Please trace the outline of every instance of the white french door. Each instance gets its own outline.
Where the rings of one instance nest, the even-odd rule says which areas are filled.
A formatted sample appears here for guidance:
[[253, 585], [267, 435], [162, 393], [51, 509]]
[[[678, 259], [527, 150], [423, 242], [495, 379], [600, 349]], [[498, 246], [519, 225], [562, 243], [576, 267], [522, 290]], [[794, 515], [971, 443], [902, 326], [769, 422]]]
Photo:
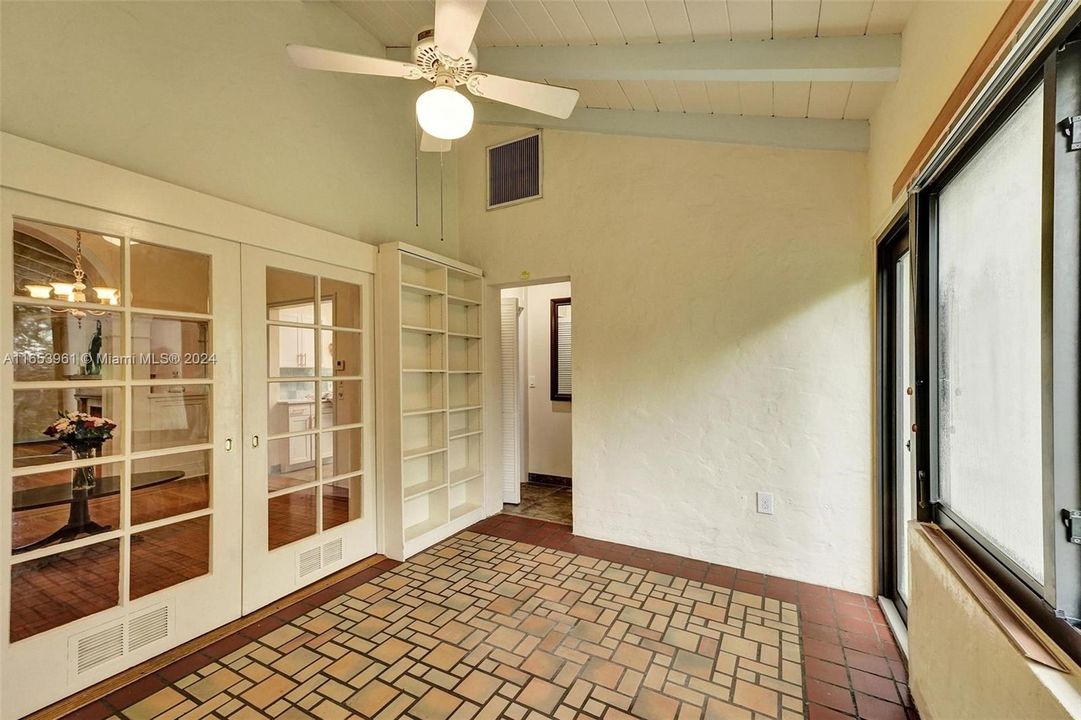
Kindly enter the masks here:
[[[0, 262], [0, 408], [0, 517], [6, 518], [0, 538], [0, 718], [18, 717], [237, 618], [241, 611], [241, 431], [240, 258], [238, 244], [15, 191], [3, 190]], [[92, 457], [77, 458], [43, 431], [62, 411], [112, 419], [117, 427]], [[77, 268], [85, 274], [86, 289], [71, 288]]]
[[244, 497], [244, 611], [252, 611], [326, 574], [377, 552], [374, 422], [374, 392], [368, 381], [372, 374], [372, 274], [257, 248], [243, 247], [242, 262], [245, 426]]

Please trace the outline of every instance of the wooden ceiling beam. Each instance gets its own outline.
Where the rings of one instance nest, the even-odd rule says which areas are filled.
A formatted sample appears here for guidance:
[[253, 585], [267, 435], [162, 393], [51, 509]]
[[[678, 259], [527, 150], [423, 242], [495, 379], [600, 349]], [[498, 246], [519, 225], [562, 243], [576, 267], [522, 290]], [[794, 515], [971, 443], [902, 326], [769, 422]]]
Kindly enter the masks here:
[[867, 121], [721, 115], [674, 112], [650, 112], [577, 108], [569, 119], [563, 120], [497, 103], [475, 102], [475, 121], [482, 124], [518, 126], [572, 131], [705, 141], [737, 144], [863, 152], [867, 150], [869, 143], [869, 125]]
[[532, 80], [664, 80], [687, 81], [801, 81], [888, 82], [897, 80], [900, 67], [901, 39], [898, 35], [877, 36], [727, 41], [674, 44], [517, 47], [493, 47], [479, 49], [479, 71]]

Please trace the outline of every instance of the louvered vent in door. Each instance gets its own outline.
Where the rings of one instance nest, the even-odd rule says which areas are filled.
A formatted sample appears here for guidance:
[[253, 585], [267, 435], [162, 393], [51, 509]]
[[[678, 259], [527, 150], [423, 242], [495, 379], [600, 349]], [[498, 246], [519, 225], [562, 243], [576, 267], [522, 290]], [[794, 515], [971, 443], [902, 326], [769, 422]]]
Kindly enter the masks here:
[[341, 537], [334, 540], [323, 544], [323, 567], [328, 566], [341, 560], [343, 556], [343, 541]]
[[541, 197], [541, 141], [540, 132], [517, 140], [488, 148], [488, 208], [491, 209], [527, 200]]
[[124, 656], [124, 623], [122, 621], [84, 635], [74, 641], [74, 669], [76, 675], [81, 675], [105, 663]]
[[71, 681], [106, 664], [166, 639], [170, 636], [173, 617], [171, 602], [132, 614], [109, 625], [71, 636], [68, 641], [69, 677]]
[[170, 617], [170, 609], [167, 604], [142, 613], [131, 618], [128, 625], [128, 652], [134, 652], [142, 648], [167, 637], [169, 633]]
[[321, 547], [317, 546], [312, 548], [298, 553], [297, 558], [297, 575], [298, 579], [302, 578], [318, 571], [322, 568], [322, 562]]
[[342, 560], [344, 553], [343, 538], [339, 538], [297, 553], [297, 579], [300, 580]]

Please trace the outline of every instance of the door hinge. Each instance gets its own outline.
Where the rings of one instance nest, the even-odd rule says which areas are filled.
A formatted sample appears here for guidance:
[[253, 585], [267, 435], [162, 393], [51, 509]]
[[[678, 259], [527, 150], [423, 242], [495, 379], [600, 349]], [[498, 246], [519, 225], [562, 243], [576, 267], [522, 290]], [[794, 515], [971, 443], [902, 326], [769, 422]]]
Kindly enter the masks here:
[[1068, 151], [1074, 151], [1081, 150], [1081, 115], [1075, 115], [1064, 119], [1060, 124], [1064, 134], [1069, 140]]
[[1061, 512], [1063, 521], [1066, 526], [1068, 533], [1068, 540], [1072, 543], [1081, 545], [1081, 510], [1071, 510], [1063, 509]]

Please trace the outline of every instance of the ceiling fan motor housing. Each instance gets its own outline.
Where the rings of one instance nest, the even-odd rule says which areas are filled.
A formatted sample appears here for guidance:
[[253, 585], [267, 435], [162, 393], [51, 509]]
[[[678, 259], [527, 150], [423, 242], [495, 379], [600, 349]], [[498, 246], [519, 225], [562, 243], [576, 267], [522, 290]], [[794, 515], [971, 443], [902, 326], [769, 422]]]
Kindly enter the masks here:
[[412, 48], [412, 58], [425, 79], [434, 82], [440, 77], [450, 79], [442, 82], [446, 84], [461, 85], [466, 83], [470, 75], [477, 69], [477, 50], [475, 44], [471, 44], [470, 49], [466, 56], [461, 58], [452, 58], [439, 51], [435, 43], [434, 26], [427, 26], [417, 31], [413, 37]]

